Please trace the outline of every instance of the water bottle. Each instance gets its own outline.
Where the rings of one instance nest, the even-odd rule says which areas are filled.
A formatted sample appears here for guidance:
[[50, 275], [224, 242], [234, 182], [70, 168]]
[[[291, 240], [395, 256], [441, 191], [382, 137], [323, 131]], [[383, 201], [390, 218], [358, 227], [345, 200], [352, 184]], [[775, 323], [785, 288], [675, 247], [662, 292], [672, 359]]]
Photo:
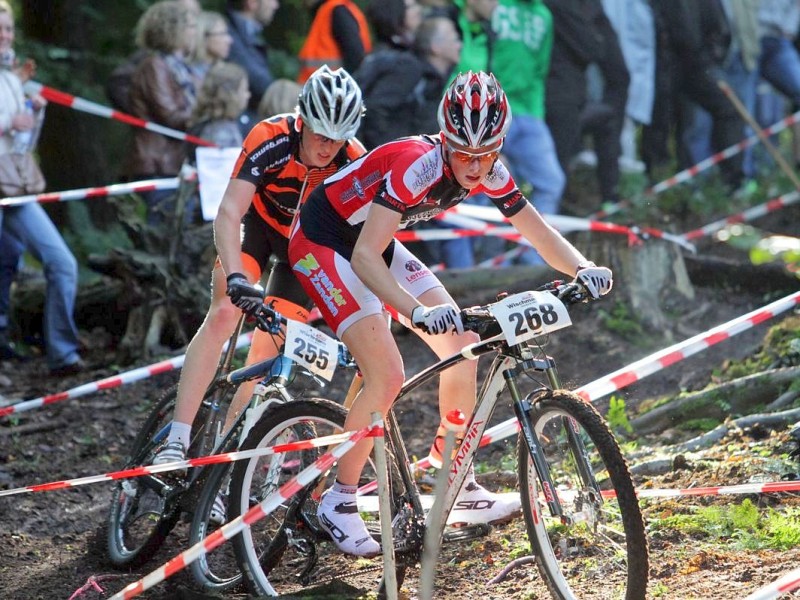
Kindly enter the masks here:
[[[19, 154], [23, 154], [31, 151], [32, 140], [34, 131], [34, 126], [29, 129], [24, 131], [16, 131], [14, 135], [12, 147], [12, 153]], [[30, 99], [26, 99], [25, 104], [25, 111], [27, 114], [34, 115], [33, 103]]]

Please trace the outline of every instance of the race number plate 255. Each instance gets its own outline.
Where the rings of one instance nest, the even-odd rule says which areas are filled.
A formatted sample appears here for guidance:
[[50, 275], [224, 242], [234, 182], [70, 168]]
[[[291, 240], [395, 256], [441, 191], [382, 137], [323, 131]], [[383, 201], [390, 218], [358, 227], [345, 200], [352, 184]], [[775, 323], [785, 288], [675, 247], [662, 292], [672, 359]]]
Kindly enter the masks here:
[[506, 338], [511, 345], [517, 344], [537, 336], [570, 326], [571, 320], [564, 304], [554, 295], [546, 292], [528, 291], [509, 296], [490, 306], [490, 311], [499, 323]]
[[319, 330], [294, 320], [288, 320], [286, 330], [285, 355], [298, 364], [328, 381], [331, 381], [338, 361], [339, 342]]

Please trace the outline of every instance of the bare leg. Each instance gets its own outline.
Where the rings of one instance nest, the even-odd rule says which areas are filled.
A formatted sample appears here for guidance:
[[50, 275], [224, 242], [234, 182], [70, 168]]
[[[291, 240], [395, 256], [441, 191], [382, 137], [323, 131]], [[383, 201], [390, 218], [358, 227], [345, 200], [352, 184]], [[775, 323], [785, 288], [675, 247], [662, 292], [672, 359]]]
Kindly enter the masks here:
[[[477, 360], [463, 362], [448, 369], [441, 374], [439, 388], [439, 410], [442, 418], [449, 412], [455, 409], [459, 409], [469, 418], [474, 409], [477, 392]], [[469, 332], [458, 336], [453, 334], [435, 335], [429, 335], [418, 330], [414, 330], [427, 345], [436, 353], [439, 358], [445, 358], [458, 352], [465, 346], [479, 341], [479, 335]], [[432, 306], [444, 303], [456, 304], [444, 288], [438, 287], [426, 292], [419, 297], [419, 301], [425, 306]]]
[[225, 294], [226, 289], [225, 276], [221, 267], [217, 266], [212, 272], [212, 299], [206, 318], [187, 348], [186, 356], [179, 383], [174, 420], [180, 423], [191, 424], [207, 389], [211, 382], [219, 360], [221, 349], [232, 333], [241, 314], [240, 310], [232, 304]]
[[[382, 315], [371, 315], [357, 322], [348, 328], [342, 336], [342, 340], [354, 356], [363, 376], [363, 388], [355, 400], [344, 425], [345, 431], [354, 431], [370, 425], [372, 412], [385, 414], [398, 393], [404, 380], [403, 362], [385, 319]], [[358, 483], [361, 472], [372, 448], [372, 439], [361, 441], [338, 461], [337, 480], [343, 484], [354, 485]]]

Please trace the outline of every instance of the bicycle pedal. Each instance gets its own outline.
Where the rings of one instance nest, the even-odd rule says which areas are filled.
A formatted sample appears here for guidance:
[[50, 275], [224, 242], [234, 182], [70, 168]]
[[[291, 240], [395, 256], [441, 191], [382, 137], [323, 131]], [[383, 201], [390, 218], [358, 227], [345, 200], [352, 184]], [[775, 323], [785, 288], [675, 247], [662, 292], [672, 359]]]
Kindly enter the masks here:
[[457, 527], [447, 527], [443, 536], [443, 542], [447, 543], [465, 541], [487, 536], [492, 530], [492, 525], [481, 523], [479, 524], [469, 524]]

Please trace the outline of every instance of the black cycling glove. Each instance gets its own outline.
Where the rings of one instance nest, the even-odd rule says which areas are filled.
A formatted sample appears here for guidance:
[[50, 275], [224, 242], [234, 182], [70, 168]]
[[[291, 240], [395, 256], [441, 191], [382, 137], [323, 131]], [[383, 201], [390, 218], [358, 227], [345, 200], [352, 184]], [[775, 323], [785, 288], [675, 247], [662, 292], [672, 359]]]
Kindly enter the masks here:
[[251, 316], [263, 302], [263, 293], [257, 288], [251, 284], [243, 274], [239, 273], [233, 273], [227, 276], [227, 286], [226, 293], [230, 298], [232, 303]]

